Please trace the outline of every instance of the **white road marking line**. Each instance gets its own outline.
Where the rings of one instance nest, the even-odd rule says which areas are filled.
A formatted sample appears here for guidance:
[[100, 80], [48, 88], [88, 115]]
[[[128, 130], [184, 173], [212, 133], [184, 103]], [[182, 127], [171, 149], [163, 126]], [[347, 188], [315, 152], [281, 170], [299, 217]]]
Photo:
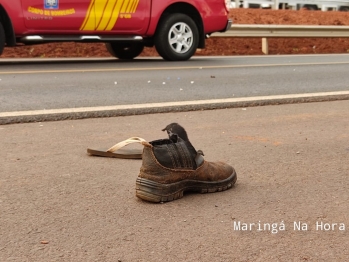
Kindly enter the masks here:
[[296, 94], [280, 95], [266, 96], [246, 97], [236, 98], [214, 99], [205, 100], [172, 102], [154, 103], [139, 104], [119, 105], [111, 106], [91, 107], [69, 108], [58, 109], [36, 110], [29, 111], [7, 112], [0, 113], [0, 117], [15, 117], [22, 116], [45, 115], [61, 114], [70, 113], [81, 113], [92, 112], [111, 111], [133, 109], [161, 108], [165, 107], [188, 106], [211, 104], [235, 103], [242, 102], [265, 101], [288, 99], [307, 98], [311, 98], [331, 96], [349, 95], [349, 91], [337, 91], [335, 92], [328, 92], [312, 93]]

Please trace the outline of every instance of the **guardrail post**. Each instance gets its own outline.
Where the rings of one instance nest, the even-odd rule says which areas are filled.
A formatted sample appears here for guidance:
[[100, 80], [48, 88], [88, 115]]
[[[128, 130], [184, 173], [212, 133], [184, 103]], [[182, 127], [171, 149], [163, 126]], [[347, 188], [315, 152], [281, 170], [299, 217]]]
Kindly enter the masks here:
[[266, 38], [262, 38], [262, 52], [267, 55], [268, 53], [268, 39]]

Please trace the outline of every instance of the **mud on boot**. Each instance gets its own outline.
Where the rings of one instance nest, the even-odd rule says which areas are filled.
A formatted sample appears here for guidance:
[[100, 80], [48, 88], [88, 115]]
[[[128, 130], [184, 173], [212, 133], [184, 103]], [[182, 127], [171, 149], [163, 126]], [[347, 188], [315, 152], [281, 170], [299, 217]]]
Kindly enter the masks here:
[[211, 162], [205, 161], [201, 150], [196, 151], [185, 134], [184, 139], [178, 136], [173, 129], [168, 132], [169, 139], [162, 139], [149, 142], [142, 142], [143, 146], [142, 164], [139, 175], [136, 182], [136, 196], [144, 200], [152, 202], [163, 202], [175, 200], [183, 197], [183, 194], [188, 191], [202, 193], [209, 193], [227, 190], [233, 186], [237, 180], [237, 176], [233, 167], [223, 162]]

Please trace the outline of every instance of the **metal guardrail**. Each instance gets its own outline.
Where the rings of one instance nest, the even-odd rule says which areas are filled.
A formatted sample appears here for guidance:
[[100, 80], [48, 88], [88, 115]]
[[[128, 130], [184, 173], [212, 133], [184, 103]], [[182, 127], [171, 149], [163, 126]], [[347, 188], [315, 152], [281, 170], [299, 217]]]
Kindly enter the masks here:
[[349, 37], [349, 26], [318, 26], [296, 25], [262, 25], [240, 24], [236, 24], [231, 26], [229, 30], [223, 33], [215, 33], [210, 36], [213, 37], [263, 37], [267, 38], [274, 37], [294, 37], [292, 38], [301, 37], [306, 37], [310, 38], [315, 37]]
[[258, 6], [261, 8], [284, 9], [288, 9], [297, 10], [304, 7], [311, 8], [311, 11], [315, 9], [325, 11], [330, 10], [334, 10], [338, 11], [340, 10], [345, 11], [349, 11], [349, 0], [231, 0], [230, 7], [233, 8], [240, 8], [238, 7], [248, 8], [252, 5]]
[[317, 37], [328, 38], [349, 37], [349, 26], [318, 26], [296, 25], [262, 25], [240, 24], [236, 24], [231, 26], [229, 30], [223, 33], [215, 33], [210, 36], [213, 37], [247, 37], [262, 38], [262, 51], [264, 54], [268, 54], [268, 42], [267, 38], [273, 37], [300, 38], [319, 38]]

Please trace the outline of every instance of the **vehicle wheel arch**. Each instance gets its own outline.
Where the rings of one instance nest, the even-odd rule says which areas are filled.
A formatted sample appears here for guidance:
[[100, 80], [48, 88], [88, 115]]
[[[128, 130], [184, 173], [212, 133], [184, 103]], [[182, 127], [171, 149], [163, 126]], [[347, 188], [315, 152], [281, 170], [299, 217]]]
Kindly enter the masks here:
[[187, 15], [192, 18], [197, 26], [199, 33], [199, 43], [198, 48], [204, 48], [205, 46], [205, 37], [203, 23], [201, 16], [197, 9], [193, 6], [187, 3], [175, 3], [167, 7], [162, 13], [158, 22], [158, 26], [161, 24], [163, 19], [164, 19], [169, 15], [176, 13], [181, 13]]

